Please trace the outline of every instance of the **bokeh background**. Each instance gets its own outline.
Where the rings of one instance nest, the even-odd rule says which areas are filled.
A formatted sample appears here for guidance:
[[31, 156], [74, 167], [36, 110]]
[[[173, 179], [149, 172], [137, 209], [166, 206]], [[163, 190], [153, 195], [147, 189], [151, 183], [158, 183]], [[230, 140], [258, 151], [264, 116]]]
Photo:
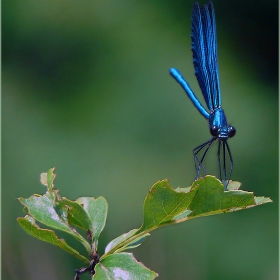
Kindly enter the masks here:
[[[2, 5], [2, 133], [2, 279], [74, 279], [74, 270], [84, 264], [60, 249], [37, 240], [26, 234], [16, 223], [16, 217], [23, 216], [22, 207], [15, 199], [20, 196], [28, 197], [34, 193], [43, 193], [46, 189], [39, 183], [39, 174], [56, 166], [56, 185], [61, 195], [74, 199], [80, 196], [104, 196], [109, 202], [109, 211], [106, 228], [101, 236], [99, 252], [102, 253], [107, 243], [117, 236], [141, 225], [143, 200], [150, 187], [158, 180], [168, 178], [173, 188], [190, 186], [195, 175], [191, 150], [210, 138], [207, 122], [197, 111], [181, 88], [168, 74], [169, 67], [178, 67], [201, 101], [202, 95], [194, 75], [190, 45], [191, 12], [193, 1], [144, 1], [95, 1], [31, 0], [19, 1], [3, 0]], [[187, 279], [191, 280], [218, 279], [260, 279], [271, 280], [278, 279], [278, 0], [247, 1], [235, 0], [229, 1], [213, 0], [217, 21], [219, 66], [223, 104], [229, 122], [237, 128], [237, 135], [229, 141], [234, 159], [233, 179], [242, 182], [242, 189], [273, 198], [273, 203], [245, 211], [196, 219], [189, 222], [155, 231], [144, 245], [132, 251], [137, 259], [160, 274], [159, 279]], [[214, 148], [209, 158], [210, 165], [217, 165]], [[75, 241], [60, 233], [72, 245], [82, 250]], [[80, 279], [89, 279], [88, 275]]]

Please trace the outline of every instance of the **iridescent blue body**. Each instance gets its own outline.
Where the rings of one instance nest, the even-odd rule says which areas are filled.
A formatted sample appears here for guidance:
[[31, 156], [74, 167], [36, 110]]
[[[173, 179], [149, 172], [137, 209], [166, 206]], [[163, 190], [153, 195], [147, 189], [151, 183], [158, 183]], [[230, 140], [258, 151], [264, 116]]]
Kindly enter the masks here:
[[212, 2], [207, 3], [200, 8], [198, 3], [194, 3], [192, 14], [192, 25], [191, 31], [193, 59], [195, 73], [205, 101], [209, 111], [206, 110], [197, 98], [186, 81], [178, 70], [174, 68], [170, 68], [170, 73], [182, 87], [185, 91], [194, 105], [203, 116], [208, 120], [210, 132], [212, 136], [211, 139], [197, 147], [193, 150], [196, 173], [196, 178], [200, 177], [201, 168], [205, 170], [203, 162], [207, 152], [214, 141], [218, 139], [218, 160], [220, 180], [224, 182], [226, 188], [232, 174], [233, 160], [227, 140], [235, 135], [235, 128], [227, 123], [226, 117], [221, 105], [221, 98], [219, 80], [217, 53], [217, 48], [216, 27], [214, 9]]

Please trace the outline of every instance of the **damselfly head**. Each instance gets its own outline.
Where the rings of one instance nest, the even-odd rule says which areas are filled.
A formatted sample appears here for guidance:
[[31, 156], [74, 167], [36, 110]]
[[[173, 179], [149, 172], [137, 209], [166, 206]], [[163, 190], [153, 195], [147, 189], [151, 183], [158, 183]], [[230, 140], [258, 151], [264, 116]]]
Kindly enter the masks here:
[[211, 135], [217, 138], [222, 141], [226, 141], [228, 138], [232, 138], [236, 133], [236, 129], [232, 126], [228, 125], [230, 126], [223, 127], [221, 128], [216, 125], [214, 125], [210, 127], [210, 131]]

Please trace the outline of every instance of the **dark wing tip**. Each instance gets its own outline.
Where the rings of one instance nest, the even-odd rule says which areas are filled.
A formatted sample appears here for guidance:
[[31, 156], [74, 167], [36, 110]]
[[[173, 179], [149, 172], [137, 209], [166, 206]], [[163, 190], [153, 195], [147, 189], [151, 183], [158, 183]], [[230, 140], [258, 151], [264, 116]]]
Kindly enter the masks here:
[[192, 18], [197, 16], [197, 13], [199, 16], [200, 12], [200, 7], [198, 3], [199, 2], [195, 2], [193, 5], [192, 14]]
[[209, 1], [208, 4], [208, 6], [210, 10], [214, 10], [214, 7], [212, 1]]

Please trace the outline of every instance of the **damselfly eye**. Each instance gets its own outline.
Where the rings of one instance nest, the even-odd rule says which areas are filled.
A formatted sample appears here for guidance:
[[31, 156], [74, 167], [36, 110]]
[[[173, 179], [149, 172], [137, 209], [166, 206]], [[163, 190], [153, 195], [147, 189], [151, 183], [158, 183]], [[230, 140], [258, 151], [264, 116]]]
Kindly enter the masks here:
[[219, 132], [219, 128], [218, 127], [214, 125], [214, 127], [213, 125], [210, 129], [210, 132], [212, 136], [218, 136]]
[[236, 130], [233, 126], [229, 126], [228, 129], [228, 137], [230, 138], [234, 136], [236, 134]]

